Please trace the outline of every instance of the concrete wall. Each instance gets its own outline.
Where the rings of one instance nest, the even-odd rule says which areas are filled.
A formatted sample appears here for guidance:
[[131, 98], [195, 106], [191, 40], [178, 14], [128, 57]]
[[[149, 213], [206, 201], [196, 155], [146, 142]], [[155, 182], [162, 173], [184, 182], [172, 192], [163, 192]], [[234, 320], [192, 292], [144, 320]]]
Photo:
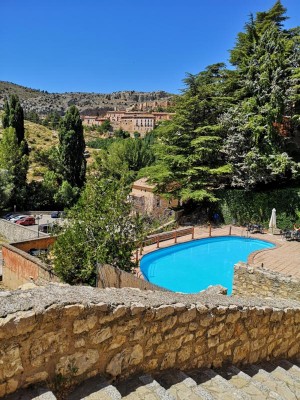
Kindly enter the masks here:
[[38, 258], [30, 255], [26, 252], [32, 248], [42, 249], [46, 248], [54, 243], [55, 238], [51, 237], [47, 237], [34, 240], [26, 241], [12, 245], [7, 244], [3, 244], [2, 253], [4, 262], [3, 265], [3, 284], [10, 289], [15, 289], [24, 284], [33, 282], [38, 285], [53, 282], [59, 282], [59, 278], [53, 273], [48, 265], [44, 263]]
[[[24, 240], [33, 238], [37, 238], [38, 232], [26, 227], [7, 221], [3, 219], [0, 219], [0, 235], [4, 237], [8, 240], [14, 242], [16, 242]], [[39, 235], [41, 237], [48, 237], [48, 235], [44, 233], [40, 232]]]
[[235, 265], [234, 275], [233, 294], [243, 296], [258, 296], [274, 298], [275, 297], [300, 301], [300, 280], [287, 276], [262, 268], [247, 267], [246, 263], [239, 263]]
[[146, 292], [135, 289], [95, 289], [88, 287], [72, 287], [51, 284], [47, 287], [24, 291], [9, 292], [1, 296], [0, 325], [0, 397], [19, 388], [43, 381], [53, 382], [59, 373], [68, 378], [71, 364], [77, 368], [74, 378], [76, 383], [97, 374], [104, 374], [111, 377], [126, 377], [133, 373], [159, 371], [171, 368], [188, 369], [213, 366], [218, 367], [226, 363], [241, 364], [254, 363], [268, 359], [300, 357], [300, 303], [284, 300], [242, 299], [224, 296], [186, 295], [164, 292]]
[[157, 290], [166, 291], [166, 289], [162, 288], [147, 281], [137, 277], [132, 274], [113, 267], [109, 265], [104, 265], [98, 268], [98, 283], [97, 287], [100, 288], [112, 287], [117, 288], [128, 288], [128, 287], [141, 289], [142, 290]]

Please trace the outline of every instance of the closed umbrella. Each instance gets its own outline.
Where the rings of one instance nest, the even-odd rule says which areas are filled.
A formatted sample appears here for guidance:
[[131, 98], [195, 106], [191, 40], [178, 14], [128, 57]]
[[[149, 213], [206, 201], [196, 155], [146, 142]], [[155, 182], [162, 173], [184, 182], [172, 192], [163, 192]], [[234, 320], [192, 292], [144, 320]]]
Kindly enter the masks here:
[[272, 212], [271, 218], [269, 224], [269, 228], [272, 229], [272, 234], [276, 228], [276, 209], [274, 208], [273, 207]]

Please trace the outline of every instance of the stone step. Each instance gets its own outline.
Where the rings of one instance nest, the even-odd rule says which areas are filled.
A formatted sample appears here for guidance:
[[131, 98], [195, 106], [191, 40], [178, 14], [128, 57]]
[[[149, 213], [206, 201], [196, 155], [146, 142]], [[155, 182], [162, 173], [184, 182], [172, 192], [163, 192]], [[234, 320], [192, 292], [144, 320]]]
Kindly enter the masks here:
[[300, 377], [294, 376], [291, 374], [285, 369], [280, 366], [278, 362], [274, 361], [272, 362], [268, 362], [260, 363], [258, 367], [262, 368], [272, 376], [275, 380], [279, 380], [285, 383], [288, 387], [295, 395], [297, 399], [300, 399]]
[[285, 369], [285, 370], [289, 372], [289, 374], [294, 376], [295, 377], [300, 379], [300, 370], [299, 366], [287, 360], [280, 360], [278, 363], [278, 365]]
[[233, 385], [223, 377], [211, 369], [209, 369], [202, 371], [194, 371], [188, 374], [195, 380], [199, 387], [201, 387], [208, 391], [215, 399], [230, 400], [251, 400], [251, 397], [241, 391], [237, 387]]
[[238, 389], [248, 396], [254, 400], [265, 400], [269, 398], [269, 390], [266, 386], [265, 388], [261, 383], [257, 383], [251, 380], [250, 376], [246, 374], [242, 371], [236, 367], [233, 366], [217, 371], [227, 380]]
[[32, 389], [27, 389], [21, 390], [10, 395], [4, 397], [3, 400], [57, 400], [56, 396], [53, 393], [53, 392], [47, 389], [43, 388], [36, 388]]
[[116, 386], [118, 390], [122, 395], [122, 399], [131, 400], [145, 400], [143, 399], [152, 400], [175, 400], [175, 398], [168, 393], [151, 375], [146, 374], [144, 375], [138, 376], [119, 383]]
[[[251, 365], [242, 368], [244, 372], [251, 376], [252, 381], [258, 382], [262, 383], [265, 387], [269, 388], [270, 392], [269, 395], [272, 396], [271, 398], [276, 398], [278, 395], [283, 400], [297, 400], [296, 396], [283, 381], [274, 378], [273, 376], [263, 369], [256, 365]], [[274, 394], [277, 395], [276, 397], [274, 397]]]
[[66, 397], [66, 400], [118, 400], [122, 399], [120, 392], [112, 385], [111, 385], [102, 377], [97, 376], [97, 377], [92, 378], [85, 381]]
[[209, 393], [205, 388], [199, 387], [195, 381], [188, 375], [181, 371], [169, 371], [161, 374], [156, 378], [160, 385], [165, 388], [170, 395], [177, 400], [215, 400], [216, 398]]

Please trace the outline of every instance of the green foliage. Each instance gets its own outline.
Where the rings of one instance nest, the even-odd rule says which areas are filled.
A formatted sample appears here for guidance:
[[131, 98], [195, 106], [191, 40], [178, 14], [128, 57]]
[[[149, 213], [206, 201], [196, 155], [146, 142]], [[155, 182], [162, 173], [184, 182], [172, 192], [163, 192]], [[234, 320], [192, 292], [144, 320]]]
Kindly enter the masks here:
[[[289, 152], [278, 130], [287, 119], [295, 120], [295, 103], [291, 104], [291, 93], [297, 99], [294, 86], [300, 84], [294, 69], [299, 70], [300, 63], [298, 41], [294, 32], [282, 30], [281, 23], [287, 18], [283, 15], [286, 11], [279, 1], [268, 11], [257, 13], [256, 19], [252, 17], [246, 28], [244, 33], [239, 34], [237, 43], [231, 54], [231, 60], [237, 67], [238, 85], [239, 87], [235, 96], [241, 100], [226, 113], [222, 115], [221, 122], [224, 129], [227, 133], [223, 150], [228, 161], [232, 166], [233, 173], [231, 185], [247, 189], [259, 187], [263, 184], [274, 184], [299, 178], [299, 165]], [[289, 128], [288, 134], [292, 135], [291, 124]]]
[[0, 169], [0, 210], [4, 210], [8, 208], [9, 208], [9, 203], [12, 193], [13, 189], [13, 185], [9, 178], [8, 170]]
[[114, 134], [115, 138], [120, 139], [125, 139], [130, 137], [130, 136], [129, 132], [126, 131], [121, 128], [120, 128], [116, 130], [115, 129]]
[[146, 140], [140, 139], [135, 139], [127, 138], [129, 139], [114, 141], [106, 151], [101, 151], [96, 158], [95, 169], [100, 173], [102, 177], [113, 177], [119, 180], [126, 172], [128, 180], [133, 182], [139, 170], [147, 166], [152, 164], [154, 160], [154, 156], [151, 145], [148, 138]]
[[97, 131], [104, 134], [109, 132], [112, 131], [112, 127], [110, 121], [111, 120], [105, 120], [101, 125], [97, 127]]
[[224, 132], [218, 121], [221, 114], [228, 109], [232, 102], [232, 85], [227, 83], [231, 80], [232, 73], [226, 69], [223, 63], [208, 66], [204, 72], [194, 75], [188, 74], [185, 80], [186, 88], [182, 96], [177, 99], [176, 108], [176, 114], [173, 120], [160, 124], [155, 131], [158, 138], [157, 143], [154, 147], [157, 160], [157, 165], [141, 171], [140, 175], [148, 176], [151, 180], [157, 184], [158, 191], [181, 199], [185, 202], [191, 201], [196, 202], [208, 201], [215, 202], [216, 197], [213, 191], [225, 185], [230, 175], [231, 168], [226, 165], [221, 149]]
[[86, 146], [89, 147], [97, 149], [103, 149], [107, 150], [108, 148], [115, 140], [114, 138], [97, 138], [95, 139], [90, 141], [86, 143]]
[[106, 179], [100, 180], [93, 176], [87, 184], [81, 196], [79, 201], [69, 213], [69, 224], [64, 227], [63, 232], [59, 236], [54, 247], [54, 269], [63, 281], [72, 284], [83, 284], [96, 285], [96, 268], [98, 264], [109, 264], [128, 271], [132, 268], [131, 255], [141, 228], [136, 219], [131, 213], [131, 204], [127, 201], [128, 189], [121, 181]]
[[64, 180], [66, 180], [72, 187], [76, 186], [80, 188], [85, 184], [86, 160], [84, 156], [85, 144], [82, 123], [78, 109], [74, 106], [71, 106], [65, 115], [60, 125], [59, 138], [59, 148], [60, 170]]
[[58, 111], [54, 111], [45, 117], [42, 122], [43, 125], [52, 129], [58, 129], [60, 125], [62, 118], [59, 112]]
[[25, 145], [24, 141], [19, 144], [14, 128], [10, 127], [4, 130], [1, 142], [0, 143], [0, 169], [5, 170], [7, 174], [7, 183], [11, 189], [10, 192], [9, 205], [14, 205], [23, 206], [26, 199], [26, 178], [28, 167], [28, 157], [25, 153]]
[[15, 129], [15, 133], [17, 138], [17, 142], [19, 146], [23, 142], [24, 151], [27, 150], [27, 144], [25, 141], [24, 115], [24, 114], [17, 95], [12, 95], [9, 99], [9, 103], [6, 99], [4, 106], [4, 113], [2, 118], [2, 122], [3, 128], [11, 127]]
[[41, 120], [37, 112], [35, 111], [28, 111], [27, 113], [26, 111], [24, 118], [27, 120], [37, 124], [41, 124], [42, 121]]
[[237, 190], [230, 190], [224, 191], [221, 195], [221, 210], [225, 223], [230, 224], [234, 222], [242, 225], [249, 222], [256, 223], [260, 223], [267, 227], [271, 216], [272, 209], [275, 208], [277, 213], [277, 226], [282, 229], [287, 228], [292, 228], [295, 221], [298, 225], [300, 221], [300, 188], [286, 188], [288, 189], [272, 190], [260, 192]]

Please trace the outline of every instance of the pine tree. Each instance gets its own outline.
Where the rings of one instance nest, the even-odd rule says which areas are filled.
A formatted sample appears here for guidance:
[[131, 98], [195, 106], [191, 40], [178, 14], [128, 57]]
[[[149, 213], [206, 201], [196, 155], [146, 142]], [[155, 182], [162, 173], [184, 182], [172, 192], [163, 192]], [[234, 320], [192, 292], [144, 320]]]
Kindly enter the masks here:
[[204, 201], [213, 202], [217, 200], [214, 191], [222, 187], [226, 182], [230, 174], [230, 167], [225, 164], [221, 149], [224, 132], [218, 121], [219, 116], [232, 104], [231, 72], [226, 70], [223, 63], [208, 66], [206, 70], [196, 75], [188, 75], [184, 82], [187, 86], [183, 94], [178, 100], [176, 107], [176, 115], [172, 121], [161, 125], [158, 129], [159, 143], [156, 148], [157, 164], [143, 171], [145, 175], [149, 175], [152, 180], [157, 183], [158, 191], [172, 197], [179, 198], [184, 201]]
[[78, 109], [74, 106], [71, 106], [66, 113], [60, 125], [59, 138], [59, 145], [60, 167], [63, 178], [63, 180], [67, 181], [72, 187], [76, 186], [80, 188], [85, 184], [86, 161], [84, 156], [85, 144], [82, 123]]
[[251, 18], [250, 22], [246, 25], [246, 32], [239, 34], [236, 46], [231, 53], [231, 59], [237, 67], [240, 89], [237, 94], [241, 101], [222, 117], [223, 126], [227, 133], [227, 139], [224, 148], [228, 160], [233, 167], [233, 175], [232, 186], [240, 186], [248, 189], [258, 185], [289, 178], [297, 175], [298, 166], [286, 152], [285, 144], [278, 130], [287, 114], [289, 101], [288, 94], [291, 89], [292, 81], [291, 59], [295, 56], [294, 40], [290, 32], [281, 30], [281, 22], [285, 20], [285, 10], [279, 1], [267, 12], [257, 13], [256, 19]]

